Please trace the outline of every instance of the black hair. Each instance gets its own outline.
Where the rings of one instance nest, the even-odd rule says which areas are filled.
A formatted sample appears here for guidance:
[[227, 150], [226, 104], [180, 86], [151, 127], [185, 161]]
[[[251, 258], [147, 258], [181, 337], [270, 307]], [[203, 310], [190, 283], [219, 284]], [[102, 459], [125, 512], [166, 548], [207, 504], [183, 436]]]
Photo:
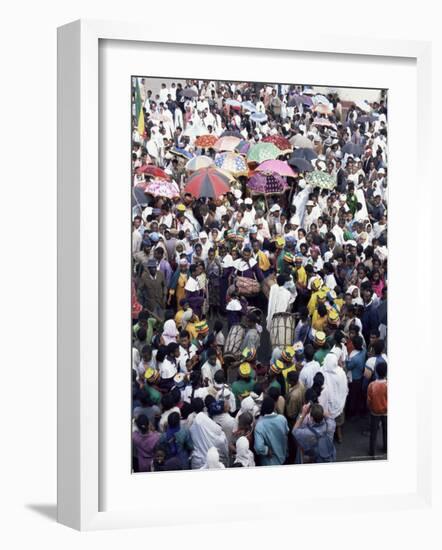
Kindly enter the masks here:
[[267, 395], [272, 398], [275, 403], [281, 395], [281, 389], [275, 386], [270, 386], [267, 391]]
[[379, 379], [383, 379], [386, 378], [387, 374], [387, 363], [384, 361], [380, 361], [376, 366], [375, 368], [377, 375]]
[[166, 411], [171, 409], [176, 405], [174, 395], [173, 397], [172, 393], [166, 393], [168, 394], [164, 394], [161, 398], [161, 405], [163, 410]]
[[167, 419], [168, 427], [173, 428], [175, 428], [179, 426], [180, 424], [180, 415], [179, 413], [174, 411], [175, 412], [173, 412], [169, 414]]
[[297, 384], [299, 380], [299, 374], [297, 371], [293, 370], [287, 374], [287, 380], [290, 385], [293, 386]]
[[267, 414], [270, 414], [274, 412], [275, 404], [275, 402], [273, 398], [268, 395], [264, 397], [261, 408], [261, 416], [263, 416]]
[[146, 415], [142, 414], [135, 419], [135, 423], [138, 429], [142, 434], [146, 434], [148, 430], [149, 425], [149, 421]]
[[312, 360], [314, 356], [315, 352], [315, 351], [314, 347], [310, 344], [307, 344], [304, 348], [304, 354], [305, 358], [308, 362]]
[[191, 402], [191, 405], [194, 412], [197, 413], [202, 412], [204, 408], [204, 402], [201, 398], [197, 397], [198, 398], [194, 398]]

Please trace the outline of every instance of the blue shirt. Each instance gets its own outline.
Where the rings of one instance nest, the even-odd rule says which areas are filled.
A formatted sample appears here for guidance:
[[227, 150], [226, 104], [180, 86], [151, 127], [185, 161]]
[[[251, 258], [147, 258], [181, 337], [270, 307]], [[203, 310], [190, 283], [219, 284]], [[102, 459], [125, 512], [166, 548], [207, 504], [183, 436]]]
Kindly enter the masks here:
[[350, 358], [352, 359], [347, 360], [347, 370], [351, 372], [353, 381], [359, 380], [362, 378], [364, 371], [366, 359], [366, 350], [362, 350], [357, 353]]
[[[285, 417], [276, 413], [271, 414], [260, 417], [255, 428], [255, 443], [254, 445], [256, 453], [260, 456], [262, 465], [280, 465], [284, 463], [286, 459], [287, 453], [288, 432], [289, 430], [287, 421]], [[269, 447], [273, 455], [270, 458], [268, 455]]]

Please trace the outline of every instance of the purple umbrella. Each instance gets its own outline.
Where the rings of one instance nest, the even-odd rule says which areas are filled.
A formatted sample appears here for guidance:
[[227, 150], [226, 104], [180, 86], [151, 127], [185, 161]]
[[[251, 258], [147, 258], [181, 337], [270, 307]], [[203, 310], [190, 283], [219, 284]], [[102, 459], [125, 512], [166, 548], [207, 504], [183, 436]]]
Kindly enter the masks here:
[[252, 192], [256, 193], [267, 194], [280, 193], [284, 191], [288, 186], [286, 180], [282, 177], [276, 174], [268, 174], [260, 173], [252, 176], [248, 181], [247, 185]]

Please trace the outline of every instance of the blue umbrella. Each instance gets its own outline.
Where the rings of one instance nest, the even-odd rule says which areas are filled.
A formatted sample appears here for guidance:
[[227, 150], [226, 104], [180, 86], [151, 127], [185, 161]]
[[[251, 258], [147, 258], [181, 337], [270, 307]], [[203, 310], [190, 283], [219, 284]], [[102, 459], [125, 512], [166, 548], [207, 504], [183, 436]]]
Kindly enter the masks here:
[[347, 142], [343, 147], [342, 149], [343, 153], [347, 153], [349, 155], [356, 156], [360, 156], [362, 152], [362, 147], [351, 142]]
[[226, 104], [234, 108], [240, 108], [241, 106], [241, 102], [237, 101], [239, 100], [231, 99], [230, 98], [226, 100]]
[[193, 158], [194, 155], [188, 151], [187, 151], [184, 149], [177, 147], [173, 147], [170, 151], [170, 153], [176, 155], [176, 156], [180, 156], [184, 158], [189, 159]]
[[305, 160], [309, 161], [313, 160], [317, 158], [317, 155], [314, 150], [313, 150], [309, 148], [298, 148], [300, 149], [295, 149], [292, 156], [294, 158], [301, 158]]
[[245, 101], [243, 102], [242, 103], [242, 108], [252, 113], [255, 113], [257, 110], [256, 106], [253, 102], [249, 101]]
[[250, 118], [252, 120], [255, 122], [260, 122], [258, 123], [266, 122], [267, 120], [267, 115], [264, 113], [260, 113], [256, 112], [251, 115]]
[[307, 160], [303, 158], [297, 157], [296, 158], [293, 154], [292, 157], [288, 160], [288, 164], [296, 169], [300, 172], [309, 172], [313, 171], [313, 167], [311, 163]]

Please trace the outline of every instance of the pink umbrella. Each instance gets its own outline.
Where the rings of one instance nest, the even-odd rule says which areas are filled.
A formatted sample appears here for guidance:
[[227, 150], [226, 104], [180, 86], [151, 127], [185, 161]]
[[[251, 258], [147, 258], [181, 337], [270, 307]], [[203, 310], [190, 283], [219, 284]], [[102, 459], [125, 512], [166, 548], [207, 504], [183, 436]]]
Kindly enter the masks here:
[[266, 160], [259, 165], [256, 169], [256, 171], [268, 173], [275, 173], [281, 176], [296, 177], [296, 174], [286, 161], [276, 160]]

